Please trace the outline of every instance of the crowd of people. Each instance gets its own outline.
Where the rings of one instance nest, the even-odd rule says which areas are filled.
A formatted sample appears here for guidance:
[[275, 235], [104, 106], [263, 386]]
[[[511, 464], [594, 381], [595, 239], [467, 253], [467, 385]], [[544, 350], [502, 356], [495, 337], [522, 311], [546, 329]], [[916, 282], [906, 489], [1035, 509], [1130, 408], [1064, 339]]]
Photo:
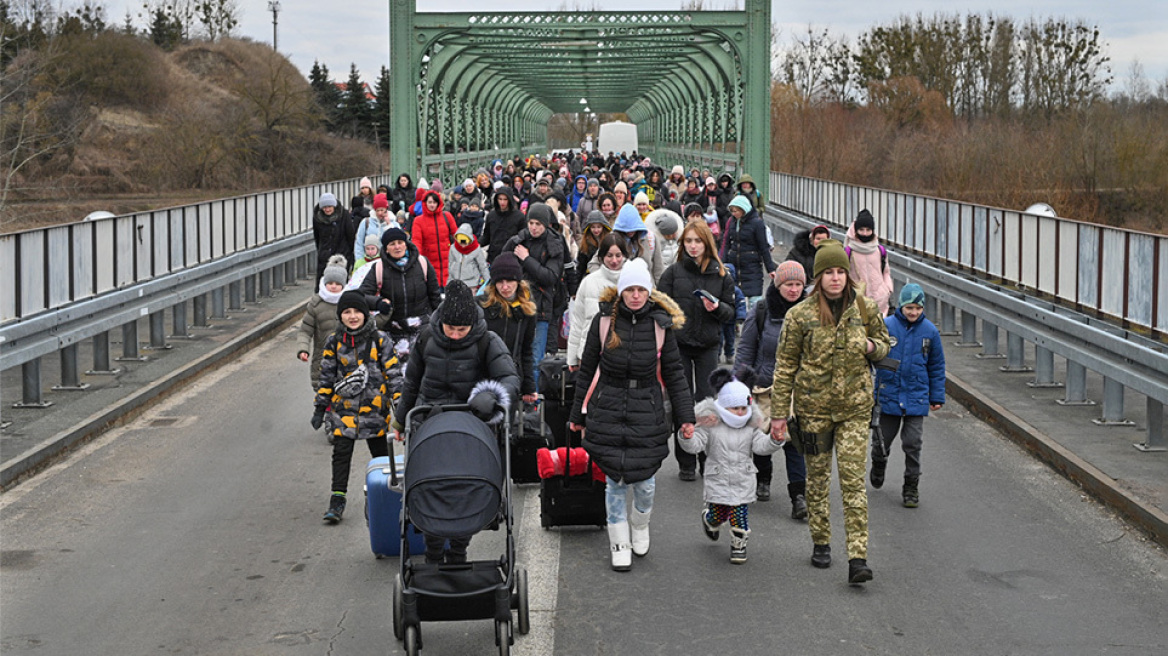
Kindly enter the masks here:
[[[667, 170], [636, 154], [569, 153], [559, 157], [497, 160], [451, 188], [403, 172], [390, 190], [363, 179], [347, 210], [332, 193], [321, 194], [313, 213], [318, 292], [310, 299], [300, 333], [297, 357], [311, 364], [315, 428], [324, 427], [334, 447], [332, 488], [324, 521], [337, 524], [342, 516], [354, 440], [366, 440], [371, 455], [385, 455], [388, 435], [401, 436], [405, 414], [417, 404], [466, 403], [485, 421], [507, 421], [521, 406], [538, 403], [540, 361], [562, 350], [576, 387], [568, 422], [606, 478], [608, 531], [613, 569], [630, 570], [633, 556], [647, 555], [656, 473], [672, 450], [682, 481], [704, 480], [701, 530], [714, 541], [728, 523], [732, 563], [746, 562], [749, 503], [771, 500], [775, 453], [782, 451], [792, 518], [809, 522], [814, 567], [831, 566], [829, 490], [833, 454], [838, 467], [851, 583], [870, 581], [866, 483], [870, 427], [882, 438], [872, 443], [871, 485], [883, 486], [889, 449], [899, 433], [907, 464], [901, 500], [906, 507], [918, 506], [923, 417], [944, 403], [944, 356], [936, 329], [924, 315], [924, 291], [909, 283], [895, 299], [887, 255], [868, 209], [854, 218], [841, 244], [824, 225], [797, 234], [784, 262], [774, 262], [772, 234], [760, 215], [766, 203], [750, 175], [732, 176], [674, 166]], [[464, 562], [467, 541], [427, 540], [426, 559]], [[901, 367], [873, 375], [873, 364], [891, 355]]]

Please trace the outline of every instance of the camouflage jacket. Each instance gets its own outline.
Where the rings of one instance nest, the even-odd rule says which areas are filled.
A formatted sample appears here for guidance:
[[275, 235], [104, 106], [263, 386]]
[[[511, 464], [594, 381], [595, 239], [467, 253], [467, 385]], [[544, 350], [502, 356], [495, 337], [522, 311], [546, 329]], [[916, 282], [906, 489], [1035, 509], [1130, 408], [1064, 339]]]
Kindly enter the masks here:
[[[792, 394], [796, 416], [811, 421], [836, 423], [869, 415], [874, 401], [874, 387], [869, 364], [884, 358], [890, 350], [889, 334], [875, 302], [861, 295], [845, 309], [837, 326], [821, 326], [818, 314], [818, 294], [814, 294], [789, 310], [786, 316], [779, 341], [774, 372], [772, 398], [777, 405], [772, 408], [771, 416], [777, 418], [785, 417]], [[868, 338], [876, 345], [873, 353], [865, 354]], [[866, 303], [866, 322], [856, 303]]]
[[[331, 435], [353, 439], [363, 439], [386, 436], [393, 397], [400, 393], [403, 381], [401, 369], [389, 337], [383, 332], [373, 329], [362, 330], [353, 340], [342, 327], [329, 336], [323, 349], [318, 393], [315, 400], [315, 407], [331, 409], [326, 415], [326, 427]], [[356, 369], [363, 360], [369, 373], [368, 383], [357, 398], [346, 399], [334, 393], [333, 386]]]

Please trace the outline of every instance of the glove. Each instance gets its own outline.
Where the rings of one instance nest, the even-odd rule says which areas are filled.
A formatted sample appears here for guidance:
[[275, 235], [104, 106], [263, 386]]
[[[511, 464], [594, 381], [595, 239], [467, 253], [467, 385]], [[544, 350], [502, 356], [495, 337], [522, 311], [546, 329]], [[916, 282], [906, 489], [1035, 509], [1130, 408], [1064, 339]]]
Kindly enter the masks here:
[[481, 391], [469, 400], [469, 405], [473, 413], [480, 419], [484, 421], [488, 420], [493, 416], [497, 402], [496, 396], [492, 393], [488, 391]]
[[392, 305], [388, 299], [382, 298], [378, 301], [376, 309], [379, 313], [384, 315], [388, 315], [392, 313]]
[[318, 430], [322, 427], [325, 413], [323, 409], [317, 409], [314, 413], [310, 421], [311, 425], [314, 430]]

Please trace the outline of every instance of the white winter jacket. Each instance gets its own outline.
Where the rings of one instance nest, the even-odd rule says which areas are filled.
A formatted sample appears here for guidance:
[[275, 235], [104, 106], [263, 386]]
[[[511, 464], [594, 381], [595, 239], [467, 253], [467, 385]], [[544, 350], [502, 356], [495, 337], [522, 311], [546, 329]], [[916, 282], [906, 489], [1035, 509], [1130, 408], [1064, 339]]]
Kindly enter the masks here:
[[[682, 449], [695, 454], [704, 450], [707, 455], [704, 477], [704, 502], [732, 506], [756, 501], [756, 468], [753, 462], [752, 454], [766, 455], [773, 454], [782, 448], [782, 443], [772, 440], [763, 427], [769, 428], [769, 424], [757, 404], [752, 405], [752, 420], [738, 430], [724, 424], [716, 412], [714, 399], [708, 398], [695, 405], [696, 424], [693, 437], [689, 439], [679, 439]], [[711, 416], [716, 422], [709, 426]]]
[[602, 292], [609, 287], [616, 287], [620, 276], [620, 270], [613, 271], [602, 265], [597, 270], [586, 275], [580, 283], [571, 309], [567, 355], [567, 365], [578, 366], [584, 350], [588, 331], [594, 317], [599, 311], [599, 299]]

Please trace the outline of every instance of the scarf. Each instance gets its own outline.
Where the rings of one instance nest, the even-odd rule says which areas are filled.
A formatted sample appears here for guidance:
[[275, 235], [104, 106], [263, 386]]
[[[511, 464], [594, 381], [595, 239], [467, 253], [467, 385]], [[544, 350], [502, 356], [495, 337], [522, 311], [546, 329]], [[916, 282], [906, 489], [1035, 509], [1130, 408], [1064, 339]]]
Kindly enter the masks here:
[[728, 409], [724, 408], [715, 400], [714, 405], [715, 409], [722, 421], [731, 428], [736, 429], [741, 429], [751, 420], [753, 412], [749, 412], [741, 416], [731, 412]]
[[453, 245], [458, 252], [464, 255], [468, 255], [480, 247], [476, 238], [473, 238], [465, 247], [459, 244], [457, 240], [454, 241]]
[[318, 292], [318, 296], [325, 302], [331, 304], [336, 305], [344, 291], [343, 286], [341, 291], [336, 293], [330, 292], [326, 289], [323, 279], [322, 279], [319, 285]]
[[398, 267], [403, 268], [408, 264], [410, 259], [408, 254], [398, 259], [394, 262]]

